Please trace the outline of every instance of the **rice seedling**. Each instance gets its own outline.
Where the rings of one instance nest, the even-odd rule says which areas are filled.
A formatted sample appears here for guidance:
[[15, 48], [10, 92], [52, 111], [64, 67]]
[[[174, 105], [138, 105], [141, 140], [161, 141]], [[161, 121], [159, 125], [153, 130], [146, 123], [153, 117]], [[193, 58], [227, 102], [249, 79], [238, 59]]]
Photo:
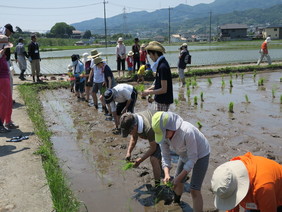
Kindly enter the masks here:
[[264, 84], [264, 78], [260, 78], [258, 81], [258, 86], [263, 86]]
[[195, 96], [194, 99], [194, 105], [198, 105], [197, 98], [197, 96]]
[[282, 104], [282, 95], [280, 95], [280, 104]]
[[241, 78], [243, 81], [244, 77], [244, 73], [241, 74]]
[[231, 79], [230, 79], [229, 83], [230, 81], [230, 88], [234, 87], [233, 86], [233, 83]]
[[275, 88], [272, 88], [272, 98], [275, 98], [275, 92], [276, 92]]
[[202, 128], [202, 124], [198, 121], [197, 123], [198, 129], [201, 129]]
[[135, 88], [138, 92], [142, 92], [146, 89], [145, 88], [144, 84], [139, 84], [135, 86]]
[[282, 82], [282, 76], [280, 79], [280, 82]]
[[198, 85], [197, 84], [196, 80], [192, 80], [192, 84], [191, 82], [192, 88], [194, 88]]
[[174, 102], [176, 106], [179, 104], [179, 100], [178, 99], [174, 99]]
[[203, 92], [200, 93], [201, 102], [204, 102], [203, 96]]
[[225, 76], [223, 73], [222, 76], [221, 74], [222, 80], [223, 80]]
[[229, 104], [229, 110], [228, 110], [230, 113], [234, 113], [234, 104], [235, 103], [231, 102]]
[[249, 100], [247, 93], [245, 96], [246, 103], [250, 103]]
[[123, 164], [122, 169], [124, 171], [128, 170], [132, 168], [133, 168], [134, 164], [135, 163], [127, 161]]
[[190, 98], [191, 92], [189, 88], [187, 90], [187, 97]]
[[208, 79], [208, 84], [211, 85], [212, 83], [211, 79], [209, 77]]
[[258, 72], [254, 71], [253, 78], [256, 78], [257, 73]]
[[225, 86], [225, 81], [223, 79], [222, 82], [221, 88], [224, 88]]
[[230, 73], [230, 77], [232, 80], [233, 76], [233, 73], [231, 71]]
[[184, 81], [186, 81], [186, 85], [188, 89], [191, 85], [191, 78], [188, 78]]
[[235, 77], [236, 75], [236, 80], [238, 77], [238, 73], [236, 73]]

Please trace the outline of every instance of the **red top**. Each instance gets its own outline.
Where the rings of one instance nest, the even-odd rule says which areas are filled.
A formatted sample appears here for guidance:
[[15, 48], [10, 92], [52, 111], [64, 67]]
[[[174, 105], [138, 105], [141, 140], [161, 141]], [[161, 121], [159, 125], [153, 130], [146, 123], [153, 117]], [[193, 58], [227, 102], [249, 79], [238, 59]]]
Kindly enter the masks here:
[[146, 62], [147, 56], [147, 52], [145, 51], [140, 50], [139, 52], [140, 54], [140, 61], [142, 62]]
[[248, 171], [249, 176], [250, 180], [250, 187], [248, 192], [245, 198], [241, 201], [237, 207], [233, 209], [227, 212], [239, 212], [239, 205], [246, 209], [260, 210], [260, 212], [276, 212], [278, 206], [282, 206], [282, 165], [281, 165], [274, 161], [260, 156], [254, 156], [249, 152], [244, 155], [236, 157], [230, 160], [241, 160], [245, 165]]
[[268, 54], [267, 42], [265, 41], [264, 41], [261, 46], [261, 50], [262, 49], [264, 54]]
[[1, 59], [0, 57], [0, 78], [10, 78], [10, 77], [9, 70], [10, 72], [8, 64], [6, 60], [6, 56], [5, 55], [2, 55]]
[[133, 57], [132, 56], [128, 56], [126, 59], [128, 67], [133, 67]]

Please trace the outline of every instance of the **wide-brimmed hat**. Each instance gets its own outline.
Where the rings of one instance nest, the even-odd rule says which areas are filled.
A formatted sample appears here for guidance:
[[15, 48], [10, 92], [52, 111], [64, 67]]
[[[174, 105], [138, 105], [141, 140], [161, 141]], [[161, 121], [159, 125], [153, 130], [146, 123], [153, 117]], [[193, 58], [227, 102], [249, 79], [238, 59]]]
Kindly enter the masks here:
[[123, 42], [123, 38], [121, 37], [119, 37], [118, 40], [118, 42]]
[[105, 91], [104, 96], [106, 104], [110, 104], [113, 100], [114, 95], [114, 91], [111, 89], [109, 89]]
[[271, 41], [271, 37], [267, 37], [265, 41], [267, 42]]
[[184, 43], [180, 46], [183, 47], [187, 47], [188, 46], [187, 43]]
[[146, 50], [150, 50], [157, 51], [163, 53], [165, 53], [165, 49], [159, 42], [155, 41], [151, 41], [145, 48]]
[[10, 31], [11, 33], [15, 33], [14, 32], [13, 28], [11, 24], [6, 24], [4, 27]]
[[87, 57], [90, 58], [95, 58], [99, 56], [100, 55], [102, 54], [100, 53], [95, 49], [93, 49], [90, 54], [91, 55]]
[[235, 161], [230, 161], [223, 164], [216, 168], [214, 172], [212, 177], [211, 184], [212, 190], [215, 195], [214, 203], [215, 207], [221, 210], [229, 210], [235, 208], [243, 199], [247, 195], [249, 188], [250, 181], [249, 178], [248, 171], [246, 167], [242, 161], [238, 160], [233, 160]]
[[4, 35], [0, 35], [0, 49], [5, 48], [12, 48], [13, 46], [13, 44], [9, 42], [8, 37]]
[[152, 127], [155, 133], [155, 140], [158, 144], [162, 143], [165, 139], [166, 134], [166, 130], [170, 130], [175, 131], [180, 128], [181, 124], [182, 124], [183, 120], [180, 116], [176, 114], [171, 112], [167, 112], [159, 111], [154, 114], [152, 118]]
[[127, 137], [130, 133], [132, 130], [135, 124], [136, 126], [137, 122], [137, 116], [134, 114], [127, 112], [129, 113], [125, 113], [121, 116], [120, 120], [120, 124], [121, 132], [122, 137]]
[[103, 58], [97, 57], [95, 58], [94, 59], [94, 64], [96, 65], [100, 63], [106, 61], [102, 59]]
[[147, 46], [145, 44], [141, 44], [141, 48], [145, 48]]
[[135, 54], [131, 51], [129, 51], [128, 54], [128, 56], [133, 56]]

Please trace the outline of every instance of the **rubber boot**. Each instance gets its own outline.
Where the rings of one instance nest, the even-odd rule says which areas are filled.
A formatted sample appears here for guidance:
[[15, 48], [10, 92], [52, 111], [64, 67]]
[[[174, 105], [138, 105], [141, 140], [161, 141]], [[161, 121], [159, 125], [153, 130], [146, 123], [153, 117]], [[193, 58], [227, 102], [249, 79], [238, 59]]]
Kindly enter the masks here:
[[35, 76], [32, 76], [33, 80], [34, 83], [35, 81]]

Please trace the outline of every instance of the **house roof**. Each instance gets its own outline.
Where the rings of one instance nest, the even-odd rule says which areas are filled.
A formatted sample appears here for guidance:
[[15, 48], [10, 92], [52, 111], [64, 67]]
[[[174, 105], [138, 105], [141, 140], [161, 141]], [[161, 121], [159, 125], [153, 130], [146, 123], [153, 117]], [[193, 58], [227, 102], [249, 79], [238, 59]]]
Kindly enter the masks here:
[[269, 25], [271, 26], [267, 26], [266, 28], [282, 28], [282, 25]]
[[220, 29], [248, 29], [248, 26], [245, 24], [228, 24], [220, 26]]

